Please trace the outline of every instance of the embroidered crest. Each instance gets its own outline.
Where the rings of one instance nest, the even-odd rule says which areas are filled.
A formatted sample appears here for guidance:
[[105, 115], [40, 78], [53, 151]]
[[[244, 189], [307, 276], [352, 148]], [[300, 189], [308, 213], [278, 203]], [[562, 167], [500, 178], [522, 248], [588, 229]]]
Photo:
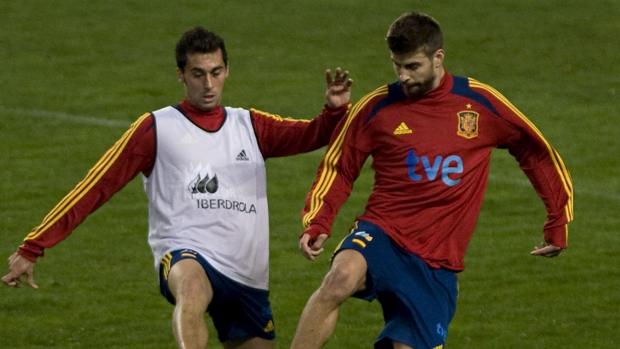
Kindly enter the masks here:
[[458, 122], [457, 135], [465, 138], [470, 139], [474, 138], [478, 136], [478, 123], [479, 115], [477, 112], [469, 110], [457, 112], [458, 118]]

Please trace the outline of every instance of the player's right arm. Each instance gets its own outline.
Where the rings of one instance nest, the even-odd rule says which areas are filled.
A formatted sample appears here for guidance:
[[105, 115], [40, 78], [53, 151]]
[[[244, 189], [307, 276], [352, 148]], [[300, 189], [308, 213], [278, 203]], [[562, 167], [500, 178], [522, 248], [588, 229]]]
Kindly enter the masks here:
[[368, 130], [367, 116], [379, 96], [387, 94], [387, 87], [383, 87], [374, 91], [363, 98], [351, 109], [346, 119], [342, 120], [333, 134], [325, 155], [321, 162], [311, 189], [307, 195], [302, 216], [304, 230], [300, 237], [299, 247], [303, 255], [312, 261], [321, 253], [323, 243], [330, 234], [333, 221], [340, 208], [349, 197], [352, 187], [372, 149], [372, 137]]
[[89, 215], [106, 202], [140, 172], [148, 175], [152, 168], [154, 160], [155, 148], [154, 120], [151, 114], [147, 113], [140, 117], [109, 150], [105, 153], [80, 182], [44, 217], [43, 221], [26, 236], [22, 244], [14, 254], [9, 257], [9, 272], [1, 280], [6, 284], [13, 287], [18, 287], [22, 276], [27, 276], [29, 286], [37, 287], [33, 280], [34, 266], [37, 258], [43, 256], [45, 249], [52, 247], [69, 236], [74, 229]]

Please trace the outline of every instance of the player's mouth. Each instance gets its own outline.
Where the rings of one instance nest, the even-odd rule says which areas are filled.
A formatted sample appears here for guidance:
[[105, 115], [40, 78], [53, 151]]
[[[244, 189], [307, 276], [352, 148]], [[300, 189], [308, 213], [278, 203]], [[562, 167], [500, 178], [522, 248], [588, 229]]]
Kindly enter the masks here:
[[419, 83], [411, 83], [409, 84], [403, 84], [402, 87], [405, 93], [408, 94], [416, 94], [421, 88], [421, 84]]

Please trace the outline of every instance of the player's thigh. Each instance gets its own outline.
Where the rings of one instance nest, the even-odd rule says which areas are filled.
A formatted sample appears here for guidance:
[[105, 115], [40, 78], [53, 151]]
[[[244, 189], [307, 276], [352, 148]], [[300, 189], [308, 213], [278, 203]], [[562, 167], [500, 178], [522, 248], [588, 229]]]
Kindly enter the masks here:
[[348, 293], [347, 296], [364, 289], [366, 280], [366, 274], [368, 269], [366, 260], [360, 252], [352, 249], [346, 249], [340, 251], [335, 255], [330, 269], [324, 280], [324, 284], [326, 287], [339, 288], [344, 292]]
[[222, 343], [225, 349], [273, 349], [273, 340], [270, 340], [258, 337], [254, 337], [249, 339], [241, 341], [229, 341]]
[[198, 306], [203, 307], [203, 312], [207, 308], [213, 297], [213, 289], [205, 271], [198, 261], [194, 259], [188, 258], [179, 261], [172, 266], [168, 276], [168, 286], [177, 303], [182, 302], [190, 302], [194, 303]]
[[414, 348], [410, 346], [399, 342], [393, 341], [393, 349], [414, 349]]

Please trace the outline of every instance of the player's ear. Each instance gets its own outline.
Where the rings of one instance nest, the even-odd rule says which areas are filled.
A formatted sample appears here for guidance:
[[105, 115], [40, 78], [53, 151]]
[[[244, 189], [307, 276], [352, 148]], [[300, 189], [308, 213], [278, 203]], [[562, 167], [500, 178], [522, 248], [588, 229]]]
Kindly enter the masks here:
[[184, 80], [183, 71], [179, 68], [178, 67], [176, 71], [177, 75], [177, 80], [180, 82], [184, 82]]
[[434, 54], [433, 55], [433, 67], [436, 69], [440, 68], [443, 64], [443, 63], [445, 56], [445, 51], [441, 48], [437, 50], [436, 50]]

